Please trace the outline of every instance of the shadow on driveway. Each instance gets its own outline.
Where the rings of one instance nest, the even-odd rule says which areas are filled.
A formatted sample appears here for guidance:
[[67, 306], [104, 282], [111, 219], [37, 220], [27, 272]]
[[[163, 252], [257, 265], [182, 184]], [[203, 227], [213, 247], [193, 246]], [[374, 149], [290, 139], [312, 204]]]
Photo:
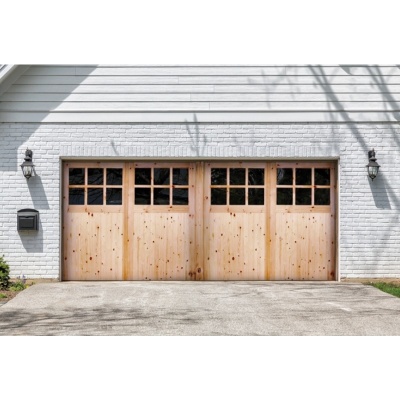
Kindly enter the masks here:
[[22, 292], [17, 297], [0, 308], [0, 335], [7, 335], [255, 335], [400, 335], [400, 299], [384, 293], [372, 287], [359, 284], [285, 282], [81, 282], [36, 284]]

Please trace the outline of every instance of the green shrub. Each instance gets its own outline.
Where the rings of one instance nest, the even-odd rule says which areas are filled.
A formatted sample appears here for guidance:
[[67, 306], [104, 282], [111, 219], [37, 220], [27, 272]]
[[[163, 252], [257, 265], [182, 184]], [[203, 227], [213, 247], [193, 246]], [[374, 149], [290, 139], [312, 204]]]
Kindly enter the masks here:
[[27, 286], [23, 281], [19, 280], [15, 281], [17, 282], [12, 282], [9, 288], [10, 290], [15, 291], [19, 291], [24, 290]]
[[7, 289], [9, 285], [9, 278], [10, 280], [9, 273], [10, 271], [9, 266], [4, 259], [4, 256], [0, 256], [0, 289]]

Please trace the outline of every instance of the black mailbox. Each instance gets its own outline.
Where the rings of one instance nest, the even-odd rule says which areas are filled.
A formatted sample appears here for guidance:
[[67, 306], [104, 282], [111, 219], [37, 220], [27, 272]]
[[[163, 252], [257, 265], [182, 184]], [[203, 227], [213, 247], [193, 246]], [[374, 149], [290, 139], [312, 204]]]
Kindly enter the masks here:
[[38, 231], [39, 229], [39, 213], [37, 210], [31, 209], [22, 209], [17, 212], [17, 227], [18, 231]]

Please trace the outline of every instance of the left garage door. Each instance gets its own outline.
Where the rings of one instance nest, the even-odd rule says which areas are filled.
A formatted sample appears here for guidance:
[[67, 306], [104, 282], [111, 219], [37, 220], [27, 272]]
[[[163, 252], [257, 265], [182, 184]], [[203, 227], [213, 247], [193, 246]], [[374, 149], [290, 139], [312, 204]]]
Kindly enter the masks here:
[[119, 280], [123, 279], [124, 215], [124, 203], [126, 176], [124, 163], [76, 163], [72, 165], [68, 163], [64, 165], [63, 215], [63, 280]]
[[149, 163], [74, 163], [64, 164], [63, 217], [63, 280], [174, 280], [199, 279], [200, 273], [196, 267], [195, 226], [194, 211], [195, 184], [194, 165], [187, 163], [169, 164]]

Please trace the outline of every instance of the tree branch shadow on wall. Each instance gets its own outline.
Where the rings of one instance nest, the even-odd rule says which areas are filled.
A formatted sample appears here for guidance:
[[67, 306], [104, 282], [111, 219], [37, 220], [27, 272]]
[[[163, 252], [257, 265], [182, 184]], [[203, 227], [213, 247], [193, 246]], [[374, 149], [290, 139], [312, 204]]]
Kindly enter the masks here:
[[[342, 91], [335, 89], [321, 66], [307, 66], [311, 74], [316, 80], [305, 93], [324, 93], [331, 122], [320, 121], [324, 125], [330, 125], [333, 138], [339, 134], [335, 130], [335, 125], [346, 124], [354, 138], [359, 144], [366, 159], [360, 159], [360, 164], [352, 167], [364, 171], [368, 161], [367, 157], [368, 151], [374, 147], [374, 143], [368, 143], [360, 132], [357, 123], [353, 122], [353, 118], [351, 114], [342, 103], [337, 94]], [[383, 110], [385, 114], [385, 120], [375, 122], [381, 124], [387, 123], [387, 130], [398, 147], [400, 147], [399, 130], [395, 130], [393, 118], [400, 122], [400, 107], [385, 79], [384, 74], [379, 66], [366, 66], [367, 76], [372, 79], [372, 83], [365, 87], [367, 92], [379, 93], [382, 97]], [[385, 168], [384, 161], [388, 164], [388, 160], [381, 160], [382, 167], [378, 176], [373, 182], [368, 178], [371, 194], [376, 208], [382, 210], [400, 210], [399, 189], [395, 189], [386, 175], [392, 173], [389, 168]], [[261, 70], [264, 83], [266, 109], [269, 109], [272, 101], [270, 95], [274, 93], [290, 93], [290, 101], [294, 101], [296, 95], [302, 93], [299, 86], [297, 76], [288, 75], [275, 77], [268, 76]], [[374, 262], [378, 264], [390, 243], [381, 243], [380, 251], [376, 253]], [[347, 75], [352, 75], [352, 65], [339, 65]], [[382, 227], [382, 236], [386, 235], [391, 232], [393, 224]], [[391, 163], [391, 169], [396, 168], [395, 174], [400, 174], [399, 168]], [[289, 83], [290, 92], [285, 88]], [[282, 90], [277, 85], [283, 83]], [[249, 79], [249, 84], [256, 83]], [[379, 150], [378, 145], [374, 148]], [[282, 82], [283, 78], [287, 80]]]
[[[330, 83], [324, 74], [320, 66], [309, 66], [310, 70], [316, 78], [319, 85], [326, 87], [325, 93], [329, 104], [333, 106], [331, 113], [332, 121], [337, 117], [334, 115], [339, 113], [349, 128], [353, 136], [357, 140], [366, 155], [371, 148], [371, 144], [368, 144], [359, 132], [348, 113], [341, 104]], [[399, 198], [392, 186], [386, 178], [384, 171], [380, 171], [380, 173], [374, 182], [368, 179], [372, 196], [376, 207], [382, 210], [392, 210], [392, 206], [395, 210], [400, 210], [400, 203]], [[389, 114], [399, 121], [400, 119], [400, 114], [394, 98], [382, 77], [385, 76], [377, 65], [376, 67], [366, 67], [374, 82], [374, 86], [378, 88], [381, 95], [384, 101], [385, 108], [388, 104], [391, 109], [387, 110], [386, 121], [380, 121], [376, 123], [393, 123], [389, 116]], [[382, 241], [379, 250], [375, 253], [374, 266], [368, 265], [373, 269], [379, 268], [380, 259], [385, 253], [385, 249], [390, 245], [388, 241]], [[393, 129], [392, 125], [388, 125], [393, 139], [399, 148], [400, 144], [398, 133]], [[389, 223], [388, 226], [383, 228], [382, 236], [385, 236], [393, 230]], [[344, 71], [351, 75], [351, 66], [341, 66]], [[364, 164], [359, 167], [365, 168]]]
[[[335, 108], [330, 111], [332, 120], [335, 120], [335, 114], [339, 113], [347, 124], [356, 140], [357, 140], [366, 155], [371, 148], [371, 144], [368, 144], [359, 132], [355, 124], [350, 117], [348, 112], [344, 110], [330, 83], [323, 72], [320, 66], [315, 67], [309, 66], [310, 70], [314, 75], [321, 86], [325, 86], [329, 90], [325, 92], [328, 102]], [[384, 99], [393, 107], [393, 102], [395, 101], [383, 79], [378, 77], [383, 76], [379, 68], [375, 66], [373, 71], [371, 67], [367, 67], [373, 80], [375, 81], [375, 85], [379, 88]], [[382, 181], [380, 188], [391, 193], [397, 207], [400, 205], [399, 199], [395, 194], [389, 182], [385, 178], [382, 170], [379, 176], [381, 183]], [[400, 147], [400, 141], [397, 133], [391, 129], [393, 138], [398, 146]], [[388, 110], [396, 119], [400, 120], [400, 115], [394, 107], [392, 110]], [[350, 72], [350, 67], [346, 67], [342, 66], [346, 72]], [[385, 122], [392, 122], [388, 116]], [[364, 169], [364, 164], [359, 166]], [[375, 186], [371, 185], [371, 189]]]
[[115, 155], [116, 156], [120, 156], [120, 155], [117, 148], [116, 147], [115, 143], [113, 139], [111, 139], [110, 143], [112, 148]]
[[[190, 149], [195, 153], [196, 157], [200, 157], [205, 156], [205, 149], [208, 143], [208, 140], [205, 134], [200, 132], [198, 119], [196, 113], [194, 113], [193, 118], [194, 122], [190, 123], [185, 119], [186, 130], [189, 136], [191, 142], [190, 145]], [[195, 127], [191, 129], [191, 123]]]

